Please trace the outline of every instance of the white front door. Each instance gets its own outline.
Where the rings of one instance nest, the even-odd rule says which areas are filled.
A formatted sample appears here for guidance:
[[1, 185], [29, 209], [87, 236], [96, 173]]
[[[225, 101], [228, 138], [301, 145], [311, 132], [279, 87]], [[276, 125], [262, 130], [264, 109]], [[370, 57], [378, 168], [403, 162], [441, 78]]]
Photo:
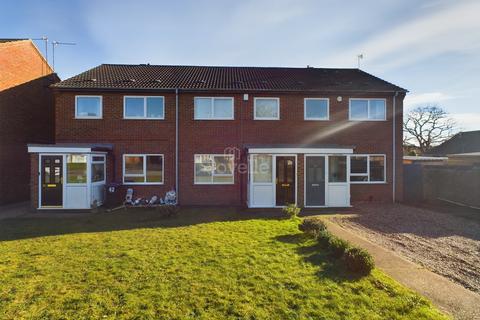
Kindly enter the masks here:
[[249, 201], [250, 199], [249, 207], [275, 207], [275, 192], [273, 160], [273, 156], [268, 154], [252, 154], [250, 157], [250, 194]]
[[349, 157], [346, 155], [328, 155], [327, 172], [328, 182], [327, 186], [328, 190], [327, 205], [329, 207], [346, 207], [350, 206], [350, 191], [349, 174], [350, 170]]

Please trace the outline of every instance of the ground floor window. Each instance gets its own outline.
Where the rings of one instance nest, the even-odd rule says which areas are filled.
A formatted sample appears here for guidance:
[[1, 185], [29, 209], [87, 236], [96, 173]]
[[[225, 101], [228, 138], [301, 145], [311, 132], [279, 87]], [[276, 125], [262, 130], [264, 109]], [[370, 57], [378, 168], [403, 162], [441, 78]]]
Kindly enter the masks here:
[[163, 184], [163, 161], [164, 163], [163, 155], [159, 154], [125, 154], [123, 157], [123, 182], [127, 184]]
[[350, 176], [350, 181], [353, 183], [372, 183], [385, 182], [385, 155], [352, 155], [350, 158], [351, 163]]
[[78, 184], [87, 183], [87, 155], [77, 154], [68, 154], [67, 157], [67, 183], [72, 184]]
[[105, 156], [101, 155], [98, 156], [94, 155], [92, 156], [91, 173], [91, 181], [94, 182], [105, 182]]
[[234, 155], [228, 155], [198, 154], [194, 156], [195, 168], [195, 176], [194, 180], [195, 184], [234, 184]]

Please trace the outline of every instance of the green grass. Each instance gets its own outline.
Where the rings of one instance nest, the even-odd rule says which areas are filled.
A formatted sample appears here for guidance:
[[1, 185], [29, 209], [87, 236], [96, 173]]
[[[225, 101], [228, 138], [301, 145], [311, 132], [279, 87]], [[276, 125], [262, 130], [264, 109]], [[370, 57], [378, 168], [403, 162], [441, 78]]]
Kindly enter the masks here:
[[164, 220], [158, 218], [155, 213], [123, 212], [115, 214], [59, 219], [40, 218], [4, 220], [0, 226], [0, 319], [443, 319], [444, 317], [423, 298], [401, 286], [377, 270], [367, 277], [358, 279], [348, 274], [341, 263], [327, 255], [315, 242], [298, 231], [297, 225], [289, 220], [265, 219], [252, 219], [211, 222], [195, 213], [189, 216]]

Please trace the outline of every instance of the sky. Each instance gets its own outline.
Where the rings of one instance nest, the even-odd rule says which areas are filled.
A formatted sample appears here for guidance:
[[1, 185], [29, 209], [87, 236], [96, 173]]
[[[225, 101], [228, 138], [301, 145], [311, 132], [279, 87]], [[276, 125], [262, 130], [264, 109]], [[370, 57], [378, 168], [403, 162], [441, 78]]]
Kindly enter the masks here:
[[[405, 103], [406, 112], [415, 106], [437, 105], [446, 109], [457, 122], [460, 130], [480, 130], [480, 22], [480, 0], [391, 0], [387, 1], [319, 0], [191, 0], [161, 1], [84, 0], [54, 1], [2, 0], [0, 15], [0, 38], [39, 38], [46, 35], [50, 41], [75, 42], [75, 46], [56, 46], [55, 68], [62, 80], [103, 63], [254, 66], [268, 66], [349, 68], [357, 67], [357, 54], [363, 54], [361, 69], [409, 90]], [[49, 43], [48, 58], [52, 63], [52, 49]], [[44, 42], [36, 41], [40, 49], [44, 52]]]

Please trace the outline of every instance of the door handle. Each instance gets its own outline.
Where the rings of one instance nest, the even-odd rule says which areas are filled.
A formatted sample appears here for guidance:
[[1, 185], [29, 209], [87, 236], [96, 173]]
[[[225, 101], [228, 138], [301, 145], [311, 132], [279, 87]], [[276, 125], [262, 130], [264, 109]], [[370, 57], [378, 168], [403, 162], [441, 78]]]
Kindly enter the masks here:
[[310, 185], [313, 187], [317, 187], [320, 185], [317, 183], [313, 184]]
[[291, 185], [287, 183], [285, 183], [280, 186], [284, 187], [288, 187]]

